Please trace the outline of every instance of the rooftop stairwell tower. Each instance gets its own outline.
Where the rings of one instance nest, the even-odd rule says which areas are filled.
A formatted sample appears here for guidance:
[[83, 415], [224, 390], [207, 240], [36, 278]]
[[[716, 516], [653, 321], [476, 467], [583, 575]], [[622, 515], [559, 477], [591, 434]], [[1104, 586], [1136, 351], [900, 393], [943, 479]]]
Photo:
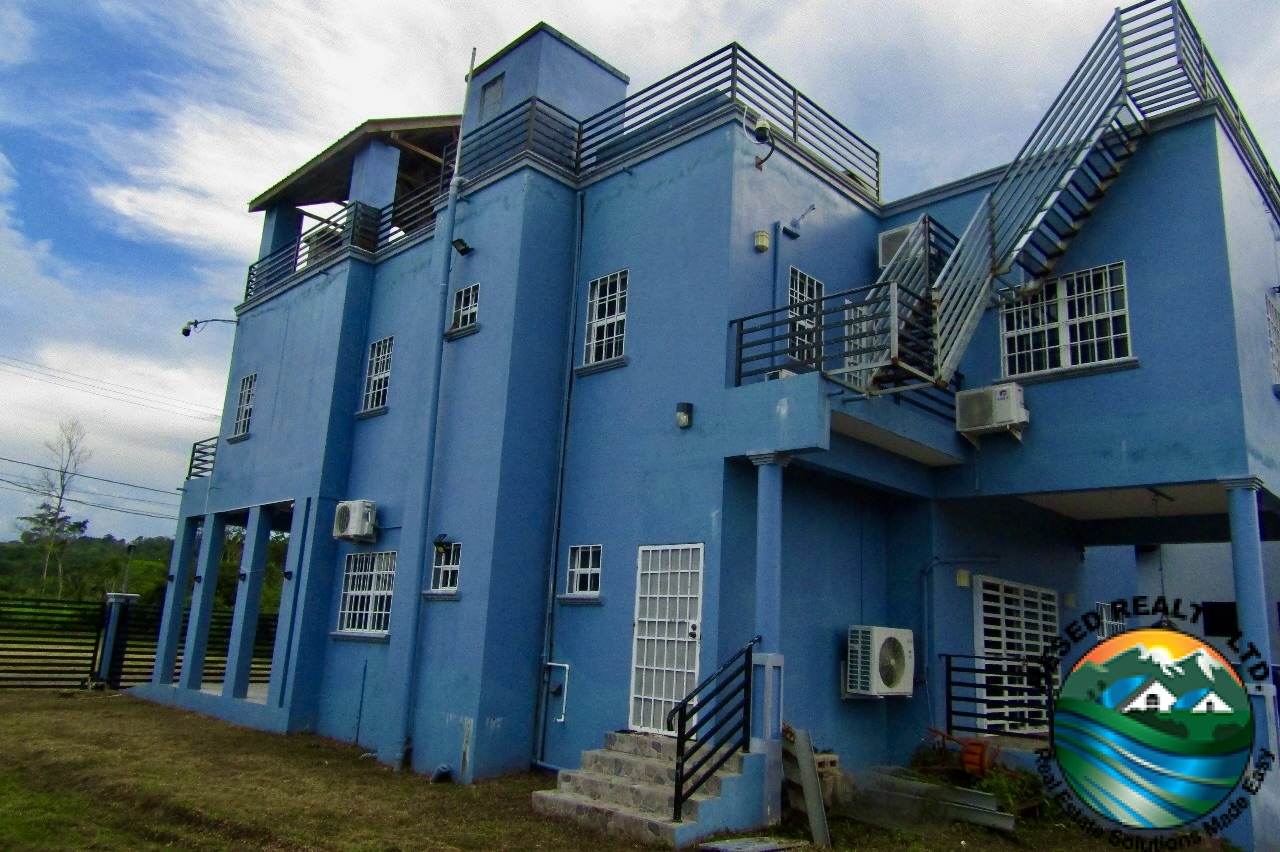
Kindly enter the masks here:
[[[924, 217], [905, 239], [864, 301], [851, 307], [848, 321], [867, 323], [860, 332], [845, 332], [859, 341], [856, 360], [845, 364], [846, 382], [863, 393], [898, 392], [949, 384], [989, 302], [1013, 298], [1047, 278], [1137, 148], [1152, 119], [1199, 103], [1214, 103], [1274, 218], [1280, 223], [1280, 190], [1259, 146], [1179, 0], [1148, 0], [1117, 11], [993, 190], [983, 199], [934, 278], [922, 273], [939, 254]], [[928, 280], [928, 296], [920, 287]]]

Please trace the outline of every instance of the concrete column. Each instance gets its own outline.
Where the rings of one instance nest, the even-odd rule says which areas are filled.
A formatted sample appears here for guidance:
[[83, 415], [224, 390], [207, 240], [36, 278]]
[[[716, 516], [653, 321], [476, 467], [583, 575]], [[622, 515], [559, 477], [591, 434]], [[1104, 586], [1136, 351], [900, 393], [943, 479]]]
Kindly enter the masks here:
[[97, 670], [94, 676], [95, 680], [105, 682], [112, 688], [119, 689], [120, 670], [114, 665], [117, 654], [123, 654], [123, 649], [117, 650], [117, 646], [125, 641], [124, 626], [129, 606], [139, 598], [138, 594], [116, 593], [106, 593], [107, 621], [101, 645]]
[[268, 208], [265, 213], [265, 218], [258, 257], [263, 258], [299, 239], [302, 226], [302, 213], [295, 207], [288, 205], [279, 205]]
[[191, 572], [199, 519], [192, 516], [179, 525], [172, 548], [169, 573], [153, 672], [152, 683], [159, 685], [172, 685], [177, 652], [181, 638], [181, 628], [184, 611], [186, 589]]
[[1264, 578], [1257, 495], [1262, 483], [1254, 476], [1220, 480], [1227, 490], [1231, 540], [1232, 562], [1239, 629], [1243, 635], [1241, 647], [1245, 649], [1250, 642], [1255, 644], [1264, 659], [1268, 656], [1270, 645], [1268, 627], [1267, 599]]
[[755, 588], [755, 631], [763, 638], [758, 651], [765, 653], [780, 652], [782, 580], [782, 519], [783, 469], [789, 458], [781, 453], [761, 453], [748, 456], [757, 467], [756, 553]]
[[375, 139], [356, 155], [353, 162], [348, 201], [363, 203], [379, 209], [387, 206], [394, 200], [400, 153], [398, 149]]
[[295, 624], [294, 616], [304, 554], [307, 544], [308, 514], [312, 504], [310, 499], [295, 500], [283, 574], [272, 663], [268, 689], [268, 706], [279, 707], [284, 705], [285, 686], [288, 682]]
[[242, 699], [247, 696], [255, 639], [259, 617], [260, 599], [266, 564], [268, 544], [272, 525], [272, 511], [266, 506], [251, 507], [245, 529], [245, 543], [240, 566], [240, 586], [236, 597], [223, 692], [224, 697]]
[[222, 516], [215, 514], [205, 516], [196, 569], [195, 584], [185, 640], [183, 660], [178, 684], [181, 688], [199, 690], [202, 684], [207, 643], [215, 595], [219, 564], [223, 549], [226, 523]]

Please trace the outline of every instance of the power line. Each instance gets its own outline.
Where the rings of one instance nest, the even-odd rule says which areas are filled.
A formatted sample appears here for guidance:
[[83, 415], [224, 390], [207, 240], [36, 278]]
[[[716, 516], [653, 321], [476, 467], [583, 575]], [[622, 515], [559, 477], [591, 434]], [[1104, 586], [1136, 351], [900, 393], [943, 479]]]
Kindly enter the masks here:
[[82, 387], [73, 380], [63, 380], [59, 377], [36, 374], [23, 368], [13, 368], [9, 365], [0, 364], [0, 371], [59, 387], [78, 391], [103, 398], [121, 402], [156, 411], [207, 421], [218, 421], [221, 415], [213, 414], [199, 414], [159, 406], [117, 395], [112, 395], [114, 392]]
[[[93, 507], [125, 514], [164, 520], [177, 520], [176, 516], [163, 515], [139, 510], [126, 509], [64, 497], [64, 502]], [[31, 494], [26, 488], [14, 488], [0, 485], [0, 490]]]
[[[146, 486], [88, 475], [81, 473], [75, 473], [76, 477], [113, 484], [169, 495], [176, 489], [164, 490]], [[22, 461], [0, 456], [0, 460], [53, 472], [59, 472], [58, 469], [39, 464]]]
[[157, 393], [71, 372], [28, 361], [11, 356], [0, 354], [0, 361], [8, 361], [56, 374], [86, 381], [96, 385], [100, 385], [118, 389], [131, 395], [151, 398], [169, 403], [180, 404], [195, 409], [203, 409], [209, 413], [221, 415], [219, 409], [186, 400], [165, 396]]

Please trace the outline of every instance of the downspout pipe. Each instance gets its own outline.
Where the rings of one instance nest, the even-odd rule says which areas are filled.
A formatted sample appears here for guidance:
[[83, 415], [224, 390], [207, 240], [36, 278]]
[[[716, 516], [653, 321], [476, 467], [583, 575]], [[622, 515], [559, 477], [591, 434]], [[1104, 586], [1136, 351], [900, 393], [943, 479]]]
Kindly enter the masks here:
[[[418, 557], [408, 561], [409, 575], [405, 579], [412, 596], [410, 622], [407, 629], [412, 638], [408, 651], [403, 710], [397, 722], [400, 730], [396, 732], [398, 746], [393, 762], [396, 769], [402, 769], [413, 741], [416, 714], [419, 655], [422, 643], [421, 628], [423, 603], [422, 590], [426, 562], [431, 553], [424, 544], [429, 540], [432, 493], [442, 379], [442, 369], [447, 319], [447, 303], [453, 252], [452, 243], [454, 236], [460, 188], [463, 180], [460, 174], [461, 155], [463, 144], [463, 123], [460, 121], [453, 172], [449, 185], [444, 215], [438, 225], [435, 239], [442, 258], [439, 265], [437, 302], [438, 326], [436, 333], [436, 351], [430, 383], [431, 393], [425, 432], [425, 456], [420, 521], [422, 547]], [[469, 100], [477, 50], [473, 47], [464, 98], [463, 117]]]
[[585, 193], [581, 189], [577, 193], [573, 236], [574, 254], [572, 269], [571, 300], [566, 338], [567, 342], [564, 371], [565, 385], [562, 403], [552, 537], [548, 556], [543, 638], [535, 713], [535, 738], [532, 763], [535, 767], [552, 770], [560, 769], [545, 762], [547, 703], [549, 699], [550, 679], [549, 664], [552, 658], [553, 648], [558, 556], [561, 537], [561, 527], [569, 421], [574, 380], [575, 333], [577, 328]]

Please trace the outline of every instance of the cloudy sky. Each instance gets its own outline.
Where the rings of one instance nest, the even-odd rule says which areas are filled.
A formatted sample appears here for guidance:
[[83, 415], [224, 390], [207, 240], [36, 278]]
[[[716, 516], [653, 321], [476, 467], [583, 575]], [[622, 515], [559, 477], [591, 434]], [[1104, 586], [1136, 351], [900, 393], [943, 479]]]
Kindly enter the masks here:
[[[472, 46], [482, 60], [543, 19], [631, 76], [633, 90], [736, 40], [881, 150], [887, 200], [1009, 160], [1111, 14], [1113, 0], [751, 0], [614, 0], [477, 0], [450, 4], [402, 0], [0, 0], [0, 458], [0, 536], [16, 537], [15, 519], [35, 506], [16, 486], [44, 462], [42, 444], [66, 417], [81, 419], [94, 452], [72, 514], [91, 519], [90, 534], [169, 535], [191, 442], [216, 434], [233, 329], [216, 323], [186, 339], [178, 331], [188, 319], [231, 316], [259, 241], [260, 216], [245, 212], [249, 200], [366, 118], [457, 112]], [[1280, 158], [1280, 4], [1270, 0], [1189, 0], [1190, 11], [1273, 163]]]

